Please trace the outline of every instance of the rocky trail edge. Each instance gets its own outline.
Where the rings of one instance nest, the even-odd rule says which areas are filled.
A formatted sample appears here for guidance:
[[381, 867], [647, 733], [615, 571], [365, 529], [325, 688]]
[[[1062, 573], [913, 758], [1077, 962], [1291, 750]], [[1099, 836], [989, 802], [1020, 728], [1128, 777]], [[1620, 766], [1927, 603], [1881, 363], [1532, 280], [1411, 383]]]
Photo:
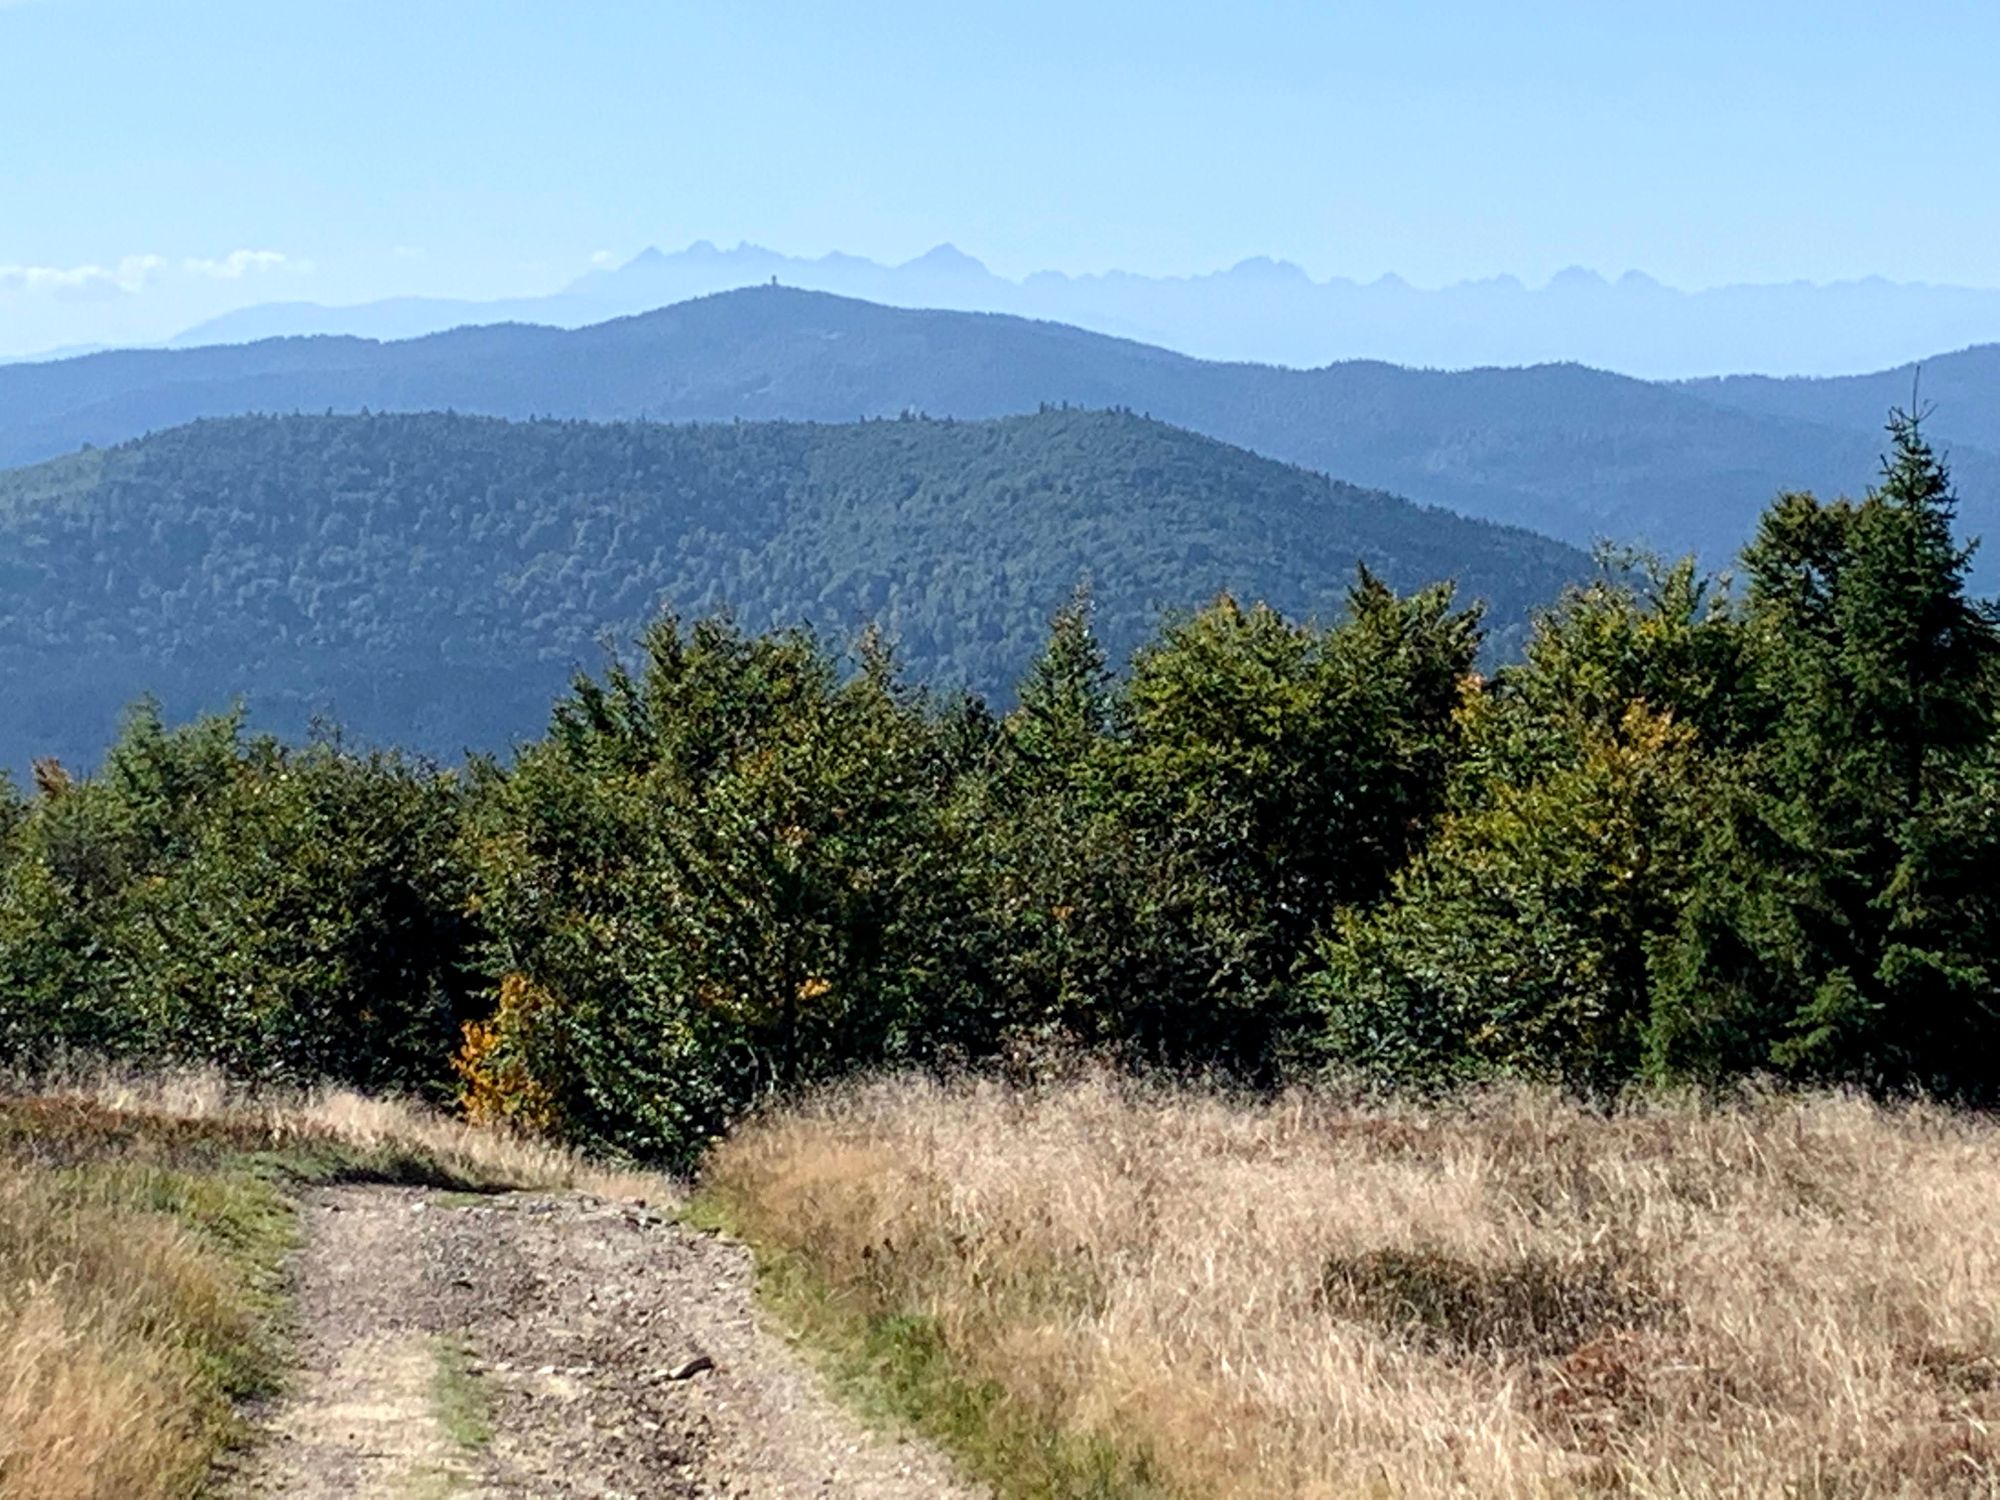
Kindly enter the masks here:
[[745, 1249], [647, 1208], [571, 1192], [472, 1195], [413, 1188], [345, 1185], [315, 1191], [304, 1204], [304, 1241], [292, 1269], [298, 1364], [289, 1390], [263, 1414], [262, 1440], [246, 1453], [225, 1487], [239, 1496], [456, 1496], [865, 1497], [870, 1500], [952, 1499], [980, 1495], [924, 1444], [871, 1431], [835, 1401], [803, 1358], [759, 1320], [753, 1301], [754, 1268]]

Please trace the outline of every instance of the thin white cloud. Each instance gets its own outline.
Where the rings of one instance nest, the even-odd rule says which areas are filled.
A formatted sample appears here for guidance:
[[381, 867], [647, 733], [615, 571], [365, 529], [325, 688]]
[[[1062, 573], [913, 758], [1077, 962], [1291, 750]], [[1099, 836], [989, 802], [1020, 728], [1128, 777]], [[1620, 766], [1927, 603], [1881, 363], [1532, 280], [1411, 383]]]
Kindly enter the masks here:
[[309, 272], [312, 263], [272, 250], [239, 249], [219, 257], [188, 257], [176, 263], [154, 254], [130, 254], [110, 263], [87, 263], [65, 266], [0, 263], [0, 291], [75, 297], [135, 294], [175, 274], [215, 281], [239, 281], [248, 277], [280, 271]]
[[111, 265], [91, 263], [65, 267], [10, 264], [0, 264], [0, 290], [17, 290], [56, 294], [138, 292], [162, 270], [166, 262], [157, 255], [128, 255]]
[[618, 258], [611, 250], [597, 250], [590, 257], [590, 264], [594, 267], [601, 269], [611, 268], [618, 264]]
[[296, 260], [281, 252], [269, 250], [237, 249], [220, 258], [188, 258], [183, 263], [184, 269], [191, 274], [219, 280], [239, 280], [248, 275], [284, 270], [308, 270], [307, 263]]

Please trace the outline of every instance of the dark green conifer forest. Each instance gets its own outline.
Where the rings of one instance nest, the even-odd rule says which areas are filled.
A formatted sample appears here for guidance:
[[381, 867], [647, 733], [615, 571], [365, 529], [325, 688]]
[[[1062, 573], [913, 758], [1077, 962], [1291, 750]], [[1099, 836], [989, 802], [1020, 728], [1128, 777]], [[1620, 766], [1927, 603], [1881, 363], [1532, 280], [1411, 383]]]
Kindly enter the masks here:
[[1613, 562], [1538, 616], [1516, 661], [1482, 659], [1483, 616], [1447, 587], [1396, 588], [1362, 568], [1341, 611], [1310, 622], [1227, 594], [1167, 620], [1117, 672], [1087, 591], [1056, 613], [1038, 655], [1003, 696], [921, 686], [880, 633], [849, 642], [708, 615], [659, 617], [620, 662], [578, 674], [539, 735], [510, 754], [445, 765], [320, 739], [282, 744], [225, 715], [170, 728], [143, 702], [94, 775], [46, 762], [0, 797], [0, 1063], [33, 1070], [77, 1054], [216, 1060], [245, 1075], [408, 1090], [635, 1157], [686, 1162], [715, 1130], [771, 1092], [878, 1066], [1018, 1068], [1075, 1050], [1262, 1087], [1327, 1075], [1426, 1089], [1501, 1076], [1549, 1080], [1598, 1097], [1650, 1083], [1725, 1087], [1756, 1076], [1988, 1102], [2000, 1091], [2000, 733], [2000, 635], [1992, 606], [1968, 596], [1948, 474], [1914, 419], [1896, 418], [1881, 482], [1858, 502], [1786, 494], [1769, 507], [1733, 586], [1685, 563]]

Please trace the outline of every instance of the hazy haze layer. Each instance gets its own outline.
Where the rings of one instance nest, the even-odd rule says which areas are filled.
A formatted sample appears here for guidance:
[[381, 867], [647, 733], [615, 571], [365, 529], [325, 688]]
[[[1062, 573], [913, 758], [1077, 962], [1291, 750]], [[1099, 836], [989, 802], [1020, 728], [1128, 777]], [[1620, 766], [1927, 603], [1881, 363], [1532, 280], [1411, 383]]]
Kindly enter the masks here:
[[495, 300], [398, 297], [338, 307], [298, 301], [258, 304], [200, 323], [172, 341], [180, 347], [318, 332], [403, 339], [463, 325], [519, 321], [573, 327], [769, 281], [899, 306], [1014, 313], [1142, 340], [1203, 358], [1252, 361], [1306, 368], [1352, 358], [1444, 369], [1570, 361], [1650, 379], [1732, 374], [1823, 375], [1865, 372], [1979, 342], [2000, 340], [2000, 290], [1865, 280], [1732, 286], [1687, 293], [1633, 271], [1613, 280], [1574, 268], [1533, 289], [1511, 275], [1424, 289], [1392, 276], [1367, 282], [1313, 278], [1292, 262], [1255, 257], [1213, 274], [1153, 277], [1120, 272], [1073, 276], [1049, 270], [1010, 280], [948, 244], [896, 266], [842, 253], [807, 259], [747, 244], [724, 250], [702, 240], [676, 253], [649, 249], [619, 267], [589, 273], [552, 295]]

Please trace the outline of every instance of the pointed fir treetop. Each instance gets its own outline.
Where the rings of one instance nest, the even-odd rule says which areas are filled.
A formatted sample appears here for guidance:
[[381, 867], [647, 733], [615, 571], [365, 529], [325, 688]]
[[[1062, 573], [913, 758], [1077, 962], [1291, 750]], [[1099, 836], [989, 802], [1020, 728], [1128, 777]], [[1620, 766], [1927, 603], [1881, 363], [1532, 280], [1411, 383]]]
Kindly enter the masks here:
[[1107, 730], [1111, 697], [1111, 675], [1104, 651], [1091, 625], [1093, 608], [1089, 585], [1084, 582], [1052, 618], [1047, 643], [1022, 680], [1018, 693], [1019, 706], [1009, 723], [1014, 746], [1030, 762], [1045, 765], [1074, 765]]

